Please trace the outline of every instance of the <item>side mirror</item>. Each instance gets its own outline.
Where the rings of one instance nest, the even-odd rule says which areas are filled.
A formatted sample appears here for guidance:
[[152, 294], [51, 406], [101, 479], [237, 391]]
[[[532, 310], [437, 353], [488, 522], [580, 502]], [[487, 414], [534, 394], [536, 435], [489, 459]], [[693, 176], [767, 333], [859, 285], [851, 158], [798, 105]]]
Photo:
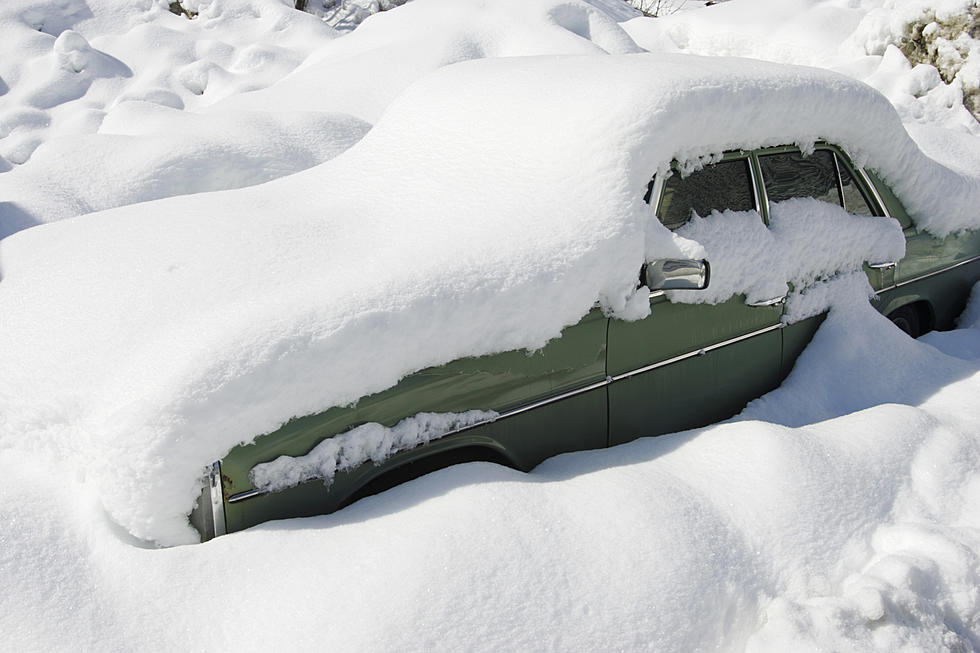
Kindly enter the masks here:
[[642, 280], [650, 290], [700, 290], [708, 287], [710, 276], [710, 266], [707, 260], [669, 259], [662, 259], [647, 263], [642, 275]]

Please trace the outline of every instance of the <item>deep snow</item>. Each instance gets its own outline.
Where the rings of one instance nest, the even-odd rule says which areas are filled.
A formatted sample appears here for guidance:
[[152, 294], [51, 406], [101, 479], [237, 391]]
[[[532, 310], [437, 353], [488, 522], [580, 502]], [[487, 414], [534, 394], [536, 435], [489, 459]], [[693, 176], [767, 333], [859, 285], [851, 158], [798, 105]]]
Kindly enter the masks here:
[[[541, 345], [599, 301], [623, 318], [642, 317], [646, 301], [632, 286], [642, 258], [713, 250], [713, 215], [692, 223], [684, 240], [658, 227], [639, 198], [651, 174], [676, 157], [693, 166], [729, 147], [833, 140], [892, 183], [922, 228], [941, 234], [978, 223], [980, 144], [976, 124], [956, 101], [973, 68], [949, 85], [888, 46], [926, 3], [742, 0], [657, 20], [628, 18], [576, 0], [416, 0], [343, 36], [278, 0], [202, 0], [195, 21], [170, 14], [163, 0], [11, 0], [0, 9], [0, 58], [0, 238], [0, 297], [0, 630], [9, 649], [305, 648], [376, 649], [947, 650], [979, 648], [978, 300], [958, 331], [910, 341], [869, 308], [860, 262], [897, 253], [895, 224], [865, 219], [839, 244], [828, 238], [849, 216], [816, 206], [787, 206], [764, 234], [746, 214], [746, 234], [778, 275], [754, 279], [750, 256], [725, 259], [727, 294], [817, 282], [789, 300], [797, 317], [832, 306], [830, 316], [789, 380], [730, 424], [547, 461], [529, 476], [481, 464], [446, 470], [328, 517], [270, 524], [199, 546], [155, 550], [131, 534], [168, 545], [193, 539], [186, 521], [203, 465], [281, 421], [383, 389], [411, 370], [467, 354]], [[834, 69], [841, 74], [731, 59], [634, 54], [643, 50], [744, 55]], [[810, 252], [779, 224], [804, 226], [825, 245]]]

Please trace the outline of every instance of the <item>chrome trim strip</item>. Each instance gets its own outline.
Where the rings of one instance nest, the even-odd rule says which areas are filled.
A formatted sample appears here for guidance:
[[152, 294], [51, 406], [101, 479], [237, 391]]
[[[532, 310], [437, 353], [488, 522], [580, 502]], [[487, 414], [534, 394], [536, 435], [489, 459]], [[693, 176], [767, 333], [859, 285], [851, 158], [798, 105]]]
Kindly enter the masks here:
[[659, 220], [658, 216], [659, 206], [661, 201], [664, 182], [664, 175], [654, 174], [654, 186], [652, 190], [650, 204], [652, 207], [654, 217]]
[[903, 286], [941, 274], [957, 268], [980, 260], [980, 255], [979, 255], [944, 268], [937, 270], [909, 279], [896, 283], [888, 287], [877, 291], [877, 293], [881, 293], [888, 292]]
[[266, 492], [258, 489], [252, 489], [235, 494], [228, 498], [228, 503], [235, 503], [266, 494]]
[[755, 165], [753, 165], [752, 156], [748, 155], [744, 160], [746, 163], [749, 170], [753, 199], [756, 211], [768, 226], [768, 220], [763, 216], [761, 200], [759, 192], [759, 186], [758, 179], [756, 174]]
[[210, 489], [210, 494], [214, 537], [225, 535], [227, 531], [224, 507], [220, 460], [212, 463], [209, 473], [208, 478]]
[[747, 305], [751, 307], [769, 307], [784, 304], [787, 299], [787, 295], [784, 295], [776, 297], [751, 302], [747, 302]]
[[683, 360], [702, 355], [715, 350], [776, 330], [784, 328], [786, 324], [780, 323], [749, 333], [700, 349], [635, 369], [609, 378], [609, 383], [621, 380], [659, 368], [664, 367]]
[[848, 210], [843, 192], [843, 182], [841, 172], [841, 167], [838, 154], [835, 150], [830, 149], [835, 166], [838, 184], [838, 192], [841, 206], [846, 213]]
[[860, 167], [855, 165], [854, 168], [861, 178], [865, 186], [869, 189], [880, 208], [884, 217], [892, 217], [886, 205], [873, 182], [870, 179], [863, 167]]

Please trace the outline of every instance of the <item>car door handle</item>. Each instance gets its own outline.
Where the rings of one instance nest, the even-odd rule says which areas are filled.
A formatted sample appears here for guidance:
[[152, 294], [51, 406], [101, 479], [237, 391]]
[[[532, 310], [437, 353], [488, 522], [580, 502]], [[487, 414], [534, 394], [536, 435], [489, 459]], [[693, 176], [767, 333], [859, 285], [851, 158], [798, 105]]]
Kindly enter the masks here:
[[749, 302], [747, 304], [751, 307], [768, 307], [778, 305], [784, 303], [786, 299], [786, 294], [781, 296], [775, 297], [768, 299]]
[[897, 261], [885, 261], [883, 262], [869, 262], [868, 267], [872, 269], [881, 269], [885, 270], [895, 268], [897, 265]]

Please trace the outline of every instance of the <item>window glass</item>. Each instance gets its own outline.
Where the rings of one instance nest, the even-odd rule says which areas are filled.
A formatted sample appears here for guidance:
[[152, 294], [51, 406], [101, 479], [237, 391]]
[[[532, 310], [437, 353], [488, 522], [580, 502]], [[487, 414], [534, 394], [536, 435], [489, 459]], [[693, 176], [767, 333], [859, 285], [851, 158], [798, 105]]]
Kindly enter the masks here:
[[690, 219], [693, 211], [702, 216], [707, 216], [712, 210], [723, 211], [727, 209], [738, 211], [751, 210], [755, 208], [754, 199], [747, 159], [737, 159], [707, 166], [685, 177], [676, 172], [665, 181], [663, 193], [659, 207], [658, 216], [662, 223], [671, 230], [681, 226]]
[[760, 156], [759, 159], [768, 196], [770, 203], [779, 202], [790, 198], [809, 197], [843, 206], [838, 186], [837, 173], [833, 152], [826, 150], [818, 150], [805, 157], [799, 152], [790, 152]]
[[844, 200], [844, 209], [851, 213], [866, 216], [872, 216], [873, 212], [859, 187], [847, 167], [843, 162], [839, 162], [839, 167], [842, 185], [842, 192]]

